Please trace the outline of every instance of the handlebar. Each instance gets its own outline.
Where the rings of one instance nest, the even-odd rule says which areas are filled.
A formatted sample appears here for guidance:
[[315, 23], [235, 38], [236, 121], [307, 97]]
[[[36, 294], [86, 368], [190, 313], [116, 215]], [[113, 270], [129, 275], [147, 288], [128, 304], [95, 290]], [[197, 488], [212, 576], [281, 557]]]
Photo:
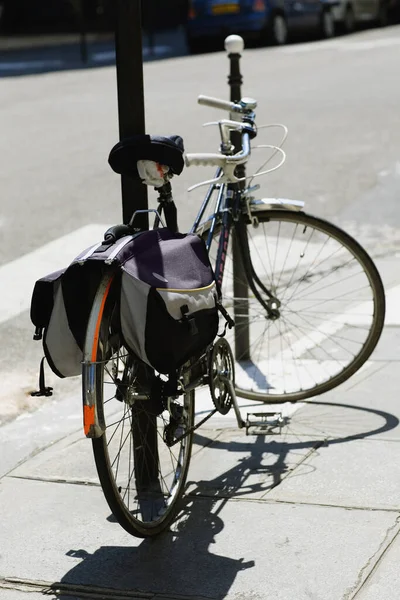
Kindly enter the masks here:
[[198, 104], [208, 106], [214, 108], [225, 110], [229, 112], [243, 112], [239, 109], [242, 108], [233, 102], [222, 100], [217, 98], [200, 95], [198, 98]]
[[232, 102], [223, 100], [217, 98], [200, 95], [198, 98], [198, 103], [202, 105], [208, 106], [214, 108], [225, 110], [231, 113], [248, 114], [254, 111], [257, 106], [256, 100], [249, 98], [242, 98], [239, 103]]
[[186, 166], [214, 166], [221, 167], [225, 172], [230, 171], [236, 167], [239, 164], [245, 163], [250, 155], [251, 148], [250, 145], [250, 136], [248, 132], [243, 132], [242, 137], [242, 150], [234, 155], [226, 155], [219, 153], [192, 153], [186, 154], [185, 158]]
[[229, 130], [241, 131], [242, 143], [242, 147], [241, 151], [235, 154], [211, 153], [192, 153], [186, 154], [185, 159], [186, 166], [214, 166], [220, 168], [220, 173], [216, 179], [193, 186], [190, 190], [206, 183], [221, 182], [232, 183], [240, 181], [237, 177], [235, 173], [236, 166], [247, 162], [251, 152], [250, 140], [257, 134], [254, 125], [254, 110], [258, 104], [253, 98], [242, 98], [239, 103], [223, 100], [217, 98], [200, 95], [198, 98], [198, 103], [203, 105], [228, 111], [232, 115], [230, 119], [234, 119], [233, 113], [244, 115], [243, 120], [239, 118], [238, 121], [225, 120], [221, 120], [216, 123], [220, 128], [222, 143], [220, 148], [224, 150], [227, 146], [227, 152], [231, 151], [232, 146], [229, 142]]
[[189, 153], [191, 154], [186, 154], [185, 158], [186, 166], [215, 166], [224, 167], [226, 160], [228, 157], [222, 154], [216, 153]]

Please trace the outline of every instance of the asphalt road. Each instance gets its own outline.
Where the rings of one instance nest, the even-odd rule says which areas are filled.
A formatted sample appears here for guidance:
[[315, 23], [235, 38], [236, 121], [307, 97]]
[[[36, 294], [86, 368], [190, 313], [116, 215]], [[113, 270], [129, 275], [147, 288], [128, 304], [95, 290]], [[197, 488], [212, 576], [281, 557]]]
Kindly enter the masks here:
[[[101, 67], [115, 64], [115, 50], [114, 37], [112, 33], [86, 34], [83, 38], [77, 34], [61, 34], [34, 36], [16, 36], [0, 37], [0, 77], [14, 77], [67, 70], [76, 70]], [[149, 61], [187, 55], [188, 51], [183, 28], [154, 33], [151, 37], [144, 32], [142, 37], [144, 61]]]
[[[400, 27], [365, 32], [328, 42], [247, 51], [243, 57], [244, 94], [259, 99], [259, 123], [283, 122], [289, 126], [285, 167], [266, 178], [261, 193], [305, 200], [308, 211], [338, 221], [364, 243], [375, 258], [386, 286], [388, 310], [382, 339], [371, 360], [345, 384], [309, 404], [289, 405], [293, 413], [282, 435], [252, 437], [236, 430], [233, 414], [213, 420], [196, 434], [184, 515], [170, 532], [152, 541], [131, 538], [114, 521], [99, 489], [90, 445], [81, 431], [80, 379], [49, 380], [56, 392], [39, 411], [27, 412], [44, 401], [30, 398], [42, 349], [33, 341], [28, 309], [34, 280], [64, 264], [84, 247], [99, 239], [107, 225], [121, 220], [120, 184], [107, 165], [108, 151], [117, 139], [116, 85], [114, 67], [58, 71], [46, 74], [3, 78], [0, 82], [0, 176], [2, 193], [0, 207], [0, 501], [1, 508], [0, 599], [19, 600], [29, 592], [32, 598], [141, 598], [170, 600], [188, 598], [335, 600], [398, 600], [400, 543], [399, 506], [400, 461], [398, 395], [400, 268], [400, 210], [399, 63]], [[219, 117], [219, 113], [196, 105], [198, 93], [227, 97], [227, 61], [224, 53], [154, 61], [145, 65], [147, 131], [182, 134], [188, 151], [210, 151], [218, 148], [217, 130], [200, 126]], [[173, 185], [184, 230], [194, 214], [202, 191], [187, 194], [187, 187], [211, 175], [209, 169], [186, 169]], [[279, 141], [266, 129], [258, 137], [260, 144]], [[211, 399], [197, 396], [198, 419]], [[249, 409], [248, 401], [242, 401], [244, 415]], [[19, 418], [3, 426], [4, 422], [19, 414]]]
[[[27, 394], [33, 387], [41, 346], [32, 342], [28, 309], [32, 281], [52, 270], [51, 266], [71, 258], [88, 245], [103, 227], [121, 220], [120, 181], [107, 164], [108, 152], [118, 139], [115, 68], [108, 67], [58, 71], [45, 74], [2, 78], [0, 86], [0, 176], [2, 193], [0, 208], [0, 284], [2, 292], [0, 327], [0, 370], [3, 384], [0, 393], [0, 422], [35, 404]], [[286, 197], [305, 200], [308, 212], [337, 220], [358, 237], [374, 255], [392, 254], [400, 248], [400, 211], [398, 200], [400, 189], [400, 81], [399, 76], [400, 25], [383, 29], [373, 29], [330, 41], [299, 44], [278, 49], [264, 48], [247, 50], [242, 60], [243, 94], [258, 99], [258, 123], [285, 123], [289, 129], [289, 137], [285, 145], [287, 160], [285, 166], [263, 180], [263, 196]], [[196, 105], [196, 98], [199, 93], [228, 98], [228, 62], [224, 52], [148, 62], [144, 66], [147, 132], [161, 134], [177, 133], [183, 136], [187, 150], [194, 152], [218, 150], [218, 133], [214, 127], [202, 128], [202, 123], [217, 119], [222, 113]], [[187, 169], [173, 182], [182, 231], [189, 227], [204, 188], [188, 194], [189, 186], [212, 175], [209, 169]], [[76, 238], [75, 247], [68, 237], [68, 248], [60, 249], [60, 238], [85, 228], [85, 234]], [[279, 137], [264, 129], [258, 139], [260, 143], [276, 143]], [[60, 395], [78, 387], [77, 381], [57, 382]], [[387, 276], [390, 281], [397, 279], [394, 266]], [[155, 206], [154, 194], [150, 191], [150, 205]], [[20, 292], [25, 282], [28, 292]], [[19, 296], [13, 296], [19, 286]]]

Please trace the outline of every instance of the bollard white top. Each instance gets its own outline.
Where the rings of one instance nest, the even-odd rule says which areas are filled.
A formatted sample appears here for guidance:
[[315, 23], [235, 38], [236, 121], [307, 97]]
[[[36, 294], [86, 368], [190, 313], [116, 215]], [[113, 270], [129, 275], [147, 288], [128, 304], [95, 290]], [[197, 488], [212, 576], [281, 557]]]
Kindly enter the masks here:
[[239, 54], [243, 52], [244, 48], [244, 41], [242, 37], [238, 35], [229, 35], [225, 40], [225, 50], [226, 50], [228, 54]]

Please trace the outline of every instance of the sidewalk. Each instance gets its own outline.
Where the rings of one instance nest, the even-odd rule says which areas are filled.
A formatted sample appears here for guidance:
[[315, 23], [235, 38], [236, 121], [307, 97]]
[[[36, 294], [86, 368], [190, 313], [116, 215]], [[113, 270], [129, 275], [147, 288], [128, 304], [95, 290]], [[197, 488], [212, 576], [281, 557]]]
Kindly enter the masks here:
[[[173, 530], [152, 541], [132, 538], [114, 522], [98, 485], [89, 441], [85, 439], [81, 427], [80, 398], [72, 397], [50, 403], [35, 413], [25, 415], [0, 429], [1, 474], [0, 501], [2, 508], [0, 575], [0, 599], [9, 600], [24, 598], [60, 598], [67, 600], [86, 598], [154, 599], [307, 600], [397, 600], [400, 581], [398, 562], [400, 555], [400, 442], [398, 388], [400, 333], [397, 321], [391, 316], [372, 361], [343, 386], [310, 403], [283, 408], [295, 411], [281, 435], [254, 436], [236, 428], [233, 414], [214, 418], [197, 433], [190, 471], [185, 515], [174, 525]], [[200, 397], [196, 409], [201, 412], [210, 401]], [[250, 402], [240, 401], [244, 415]]]

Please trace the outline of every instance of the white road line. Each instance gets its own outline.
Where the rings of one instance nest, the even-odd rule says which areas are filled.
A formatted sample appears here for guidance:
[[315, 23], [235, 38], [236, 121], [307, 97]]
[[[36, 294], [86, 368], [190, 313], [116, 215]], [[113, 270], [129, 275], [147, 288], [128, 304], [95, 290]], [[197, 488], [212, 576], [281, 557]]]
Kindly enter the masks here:
[[6, 71], [10, 72], [12, 71], [31, 70], [47, 68], [61, 68], [65, 63], [61, 60], [35, 60], [33, 61], [28, 61], [6, 62], [0, 62], [0, 71]]
[[[173, 49], [169, 46], [163, 45], [157, 45], [152, 48], [148, 47], [147, 46], [143, 47], [143, 56], [146, 57], [156, 56], [168, 54]], [[90, 57], [92, 61], [99, 62], [107, 62], [115, 60], [116, 55], [114, 50], [107, 51], [94, 52]]]
[[[10, 61], [4, 62], [0, 61], [0, 71], [12, 72], [17, 71], [25, 71], [41, 69], [57, 69], [68, 65], [69, 60], [49, 59], [45, 60], [17, 61]], [[166, 45], [157, 45], [152, 48], [146, 47], [143, 48], [143, 56], [147, 58], [154, 56], [161, 56], [170, 53], [172, 48]], [[114, 49], [109, 51], [104, 51], [94, 52], [88, 57], [94, 62], [103, 63], [115, 60], [115, 53]]]
[[146, 58], [147, 57], [155, 55], [164, 55], [170, 52], [172, 48], [170, 46], [164, 45], [158, 45], [160, 46], [155, 46], [152, 48], [148, 47], [144, 47], [143, 50], [143, 54]]
[[111, 51], [104, 51], [96, 52], [92, 54], [91, 59], [98, 62], [106, 62], [115, 60], [116, 56], [116, 54], [114, 50], [109, 50]]
[[66, 266], [82, 251], [89, 246], [100, 241], [109, 225], [91, 224], [74, 231], [47, 244], [30, 253], [0, 267], [0, 325], [24, 311], [29, 309], [34, 285], [36, 280], [50, 273]]
[[[352, 325], [356, 326], [369, 325], [371, 322], [371, 314], [372, 302], [361, 302], [361, 303], [339, 315], [334, 319], [322, 323], [320, 327], [295, 343], [289, 349], [284, 352], [284, 358], [289, 359], [294, 357], [300, 357], [304, 352], [313, 348], [319, 345], [346, 325]], [[385, 293], [386, 299], [386, 311], [385, 324], [396, 325], [400, 325], [400, 316], [399, 312], [400, 300], [400, 284]]]
[[[320, 375], [321, 380], [325, 380], [327, 373], [334, 375], [337, 371], [338, 359], [321, 360], [312, 358], [301, 358], [306, 352], [321, 345], [344, 326], [351, 325], [358, 326], [369, 325], [371, 321], [371, 302], [360, 302], [359, 304], [339, 315], [335, 319], [324, 322], [317, 328], [297, 341], [289, 348], [283, 351], [281, 358], [264, 356], [261, 360], [257, 361], [256, 368], [250, 363], [248, 367], [239, 364], [236, 373], [236, 380], [239, 386], [245, 388], [260, 385], [260, 390], [264, 389], [265, 381], [273, 388], [280, 388], [284, 384], [288, 390], [293, 381], [296, 390], [300, 380], [304, 389], [318, 381]], [[385, 325], [400, 326], [400, 284], [385, 291], [386, 301], [386, 312]], [[368, 368], [373, 362], [373, 357], [362, 368]], [[259, 379], [258, 385], [255, 378], [256, 371]]]

